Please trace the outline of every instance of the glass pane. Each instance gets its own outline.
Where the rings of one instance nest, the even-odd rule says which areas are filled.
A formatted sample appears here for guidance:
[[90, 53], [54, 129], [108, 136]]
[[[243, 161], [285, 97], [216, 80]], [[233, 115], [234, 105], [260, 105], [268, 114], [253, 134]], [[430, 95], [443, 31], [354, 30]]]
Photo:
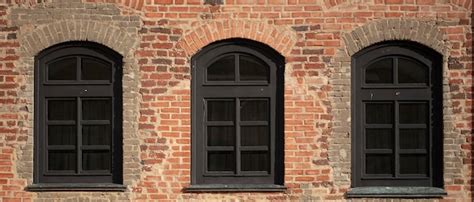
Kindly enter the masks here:
[[89, 58], [84, 58], [82, 61], [81, 75], [81, 79], [84, 80], [111, 80], [112, 72], [112, 64], [106, 62], [101, 60]]
[[48, 170], [70, 170], [75, 171], [76, 169], [76, 153], [73, 151], [49, 151], [48, 154]]
[[73, 58], [68, 58], [59, 60], [54, 62], [50, 64], [48, 64], [47, 68], [48, 80], [76, 80], [76, 72], [77, 60], [74, 56]]
[[247, 152], [242, 152], [241, 157], [241, 170], [244, 171], [267, 171], [269, 170], [269, 166], [270, 158], [267, 151], [249, 151]]
[[392, 156], [391, 154], [367, 154], [366, 157], [366, 174], [393, 174]]
[[400, 104], [399, 108], [400, 112], [399, 110], [400, 123], [405, 124], [426, 124], [428, 116], [427, 111], [428, 113], [428, 107], [427, 103], [407, 103], [405, 104]]
[[84, 125], [82, 129], [83, 134], [82, 135], [82, 140], [84, 145], [110, 145], [111, 134], [110, 125]]
[[82, 164], [83, 170], [110, 170], [111, 163], [110, 162], [111, 156], [109, 152], [110, 151], [84, 151], [82, 157]]
[[76, 143], [76, 127], [74, 126], [54, 125], [49, 125], [47, 129], [48, 131], [48, 145], [75, 145]]
[[209, 66], [207, 70], [207, 80], [210, 81], [234, 81], [235, 79], [235, 56], [231, 55], [227, 56], [225, 56], [221, 58]]
[[234, 121], [235, 117], [235, 102], [232, 100], [214, 100], [210, 101], [207, 101], [208, 106], [208, 121]]
[[367, 83], [393, 83], [393, 61], [391, 58], [387, 58], [375, 62], [371, 64], [366, 68], [365, 81]]
[[110, 100], [83, 100], [82, 103], [82, 108], [83, 106], [82, 112], [83, 112], [82, 116], [83, 120], [110, 120], [111, 114], [111, 107]]
[[400, 155], [400, 173], [403, 174], [426, 174], [428, 173], [427, 168], [427, 159], [426, 155], [421, 154], [412, 154], [406, 155]]
[[242, 105], [240, 106], [241, 112], [241, 120], [244, 121], [267, 121], [269, 117], [268, 101], [266, 100], [241, 100], [240, 104]]
[[268, 81], [269, 73], [269, 69], [267, 65], [262, 61], [256, 57], [253, 56], [241, 55], [239, 57], [239, 62], [240, 80], [245, 81]]
[[208, 135], [208, 146], [234, 146], [235, 144], [235, 128], [232, 126], [209, 126], [207, 131]]
[[235, 156], [233, 151], [214, 151], [212, 152], [208, 152], [208, 171], [234, 171], [235, 169]]
[[49, 100], [47, 101], [48, 105], [48, 120], [76, 120], [76, 101], [74, 100]]
[[427, 83], [428, 79], [428, 68], [422, 64], [416, 61], [400, 58], [398, 60], [398, 77], [399, 83]]
[[366, 106], [366, 123], [371, 124], [392, 124], [393, 122], [393, 108], [391, 103], [367, 103]]
[[400, 129], [400, 148], [403, 149], [426, 149], [427, 142], [428, 140], [427, 135], [427, 131], [424, 129]]
[[369, 149], [392, 149], [393, 147], [392, 143], [393, 139], [392, 134], [392, 129], [366, 129], [366, 148]]
[[268, 146], [269, 144], [269, 135], [268, 126], [242, 126], [241, 129], [241, 145], [244, 146]]

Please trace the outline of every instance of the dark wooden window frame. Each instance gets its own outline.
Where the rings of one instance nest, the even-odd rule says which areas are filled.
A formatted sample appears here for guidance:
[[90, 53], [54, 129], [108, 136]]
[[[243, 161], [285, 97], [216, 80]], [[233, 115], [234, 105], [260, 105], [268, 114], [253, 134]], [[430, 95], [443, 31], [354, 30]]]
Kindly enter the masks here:
[[[68, 42], [53, 46], [43, 51], [35, 57], [35, 133], [34, 178], [33, 185], [29, 187], [29, 190], [36, 191], [78, 190], [83, 191], [91, 190], [122, 191], [124, 186], [110, 186], [113, 184], [122, 185], [122, 80], [122, 57], [117, 53], [102, 45], [90, 42]], [[66, 99], [75, 99], [77, 104], [76, 113], [77, 138], [75, 147], [77, 164], [75, 173], [53, 172], [48, 172], [46, 168], [48, 164], [46, 156], [47, 149], [46, 136], [45, 132], [46, 128], [46, 107], [47, 109], [46, 97], [51, 98]], [[99, 145], [82, 145], [82, 133], [80, 124], [88, 122], [101, 122], [99, 121], [88, 121], [79, 119], [82, 105], [81, 102], [82, 98], [89, 99], [110, 99], [112, 103], [111, 106], [111, 133], [110, 147], [105, 148]], [[110, 62], [112, 70], [111, 81], [84, 80], [80, 80], [80, 62], [77, 63], [76, 72], [78, 80], [52, 81], [47, 80], [46, 63], [67, 57], [77, 57], [77, 61], [81, 61], [81, 58], [86, 58], [91, 57]], [[80, 172], [82, 160], [80, 157], [83, 150], [91, 150], [109, 150], [111, 159], [110, 171], [88, 171]], [[54, 146], [59, 148], [71, 146]]]
[[[442, 159], [443, 144], [442, 139], [442, 133], [443, 129], [442, 124], [442, 56], [438, 53], [417, 43], [398, 41], [377, 44], [361, 51], [353, 56], [352, 61], [352, 123], [352, 187], [372, 187], [376, 186], [395, 187], [437, 187], [442, 188], [443, 184]], [[413, 101], [418, 102], [428, 102], [430, 107], [429, 114], [429, 145], [427, 145], [428, 161], [428, 176], [407, 175], [400, 174], [399, 170], [398, 157], [400, 150], [399, 145], [398, 128], [400, 124], [396, 121], [398, 118], [398, 101], [407, 102]], [[365, 147], [365, 142], [363, 133], [365, 121], [364, 102], [368, 101], [373, 102], [391, 102], [395, 107], [394, 115], [395, 125], [393, 128], [395, 138], [393, 143], [393, 155], [395, 158], [392, 162], [395, 167], [394, 176], [385, 176], [374, 174], [365, 174], [364, 171], [365, 160], [363, 151]], [[405, 57], [414, 59], [429, 67], [429, 77], [427, 85], [413, 84], [398, 84], [397, 79], [396, 64], [393, 64], [394, 84], [366, 84], [364, 76], [365, 74], [365, 67], [370, 63], [384, 57], [401, 58]], [[384, 195], [379, 189], [379, 195]]]
[[[218, 191], [225, 188], [228, 192], [231, 188], [240, 191], [253, 185], [283, 185], [283, 86], [284, 58], [270, 47], [250, 41], [246, 40], [235, 39], [218, 42], [210, 45], [202, 50], [192, 58], [192, 71], [193, 75], [192, 84], [192, 179], [191, 184], [195, 187], [190, 187], [187, 191]], [[206, 159], [206, 144], [203, 133], [205, 113], [204, 105], [205, 99], [210, 99], [214, 98], [218, 99], [227, 98], [233, 99], [236, 103], [236, 110], [238, 110], [240, 98], [265, 98], [270, 100], [270, 119], [269, 123], [271, 132], [271, 140], [269, 149], [271, 158], [269, 173], [253, 172], [239, 172], [236, 164], [237, 174], [221, 173], [206, 173], [205, 168], [207, 164]], [[216, 58], [228, 54], [246, 54], [254, 56], [265, 62], [270, 68], [269, 82], [255, 81], [239, 81], [236, 77], [235, 81], [206, 81], [206, 69]], [[263, 186], [253, 186], [255, 190], [266, 191], [275, 191], [275, 187]], [[212, 184], [225, 184], [230, 185], [227, 187], [213, 187]], [[196, 185], [212, 185], [206, 188], [196, 188]], [[245, 147], [237, 145], [236, 152]], [[239, 164], [239, 158], [236, 158], [237, 164]], [[244, 191], [251, 191], [254, 189], [247, 189]], [[235, 127], [239, 124], [235, 122]], [[240, 136], [236, 134], [236, 139]], [[237, 120], [240, 120], [237, 114]]]

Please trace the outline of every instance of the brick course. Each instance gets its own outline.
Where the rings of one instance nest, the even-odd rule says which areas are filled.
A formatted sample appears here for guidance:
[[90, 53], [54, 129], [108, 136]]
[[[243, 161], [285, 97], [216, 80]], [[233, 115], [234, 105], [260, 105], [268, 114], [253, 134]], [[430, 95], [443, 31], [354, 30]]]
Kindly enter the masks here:
[[[444, 153], [444, 185], [448, 194], [443, 201], [471, 201], [473, 188], [472, 173], [473, 168], [472, 107], [472, 25], [473, 17], [471, 0], [268, 0], [226, 0], [213, 2], [198, 0], [0, 0], [0, 197], [5, 201], [48, 201], [52, 199], [77, 201], [217, 200], [345, 200], [344, 194], [350, 186], [351, 168], [351, 74], [351, 56], [358, 51], [375, 43], [388, 40], [411, 40], [432, 48], [443, 55]], [[285, 57], [285, 184], [289, 189], [283, 193], [186, 193], [182, 190], [190, 184], [190, 135], [190, 103], [191, 56], [210, 43], [227, 38], [246, 38], [269, 45]], [[104, 44], [124, 56], [123, 96], [124, 100], [124, 184], [128, 186], [126, 192], [26, 192], [25, 187], [33, 182], [33, 106], [34, 56], [47, 47], [66, 41], [91, 41]]]

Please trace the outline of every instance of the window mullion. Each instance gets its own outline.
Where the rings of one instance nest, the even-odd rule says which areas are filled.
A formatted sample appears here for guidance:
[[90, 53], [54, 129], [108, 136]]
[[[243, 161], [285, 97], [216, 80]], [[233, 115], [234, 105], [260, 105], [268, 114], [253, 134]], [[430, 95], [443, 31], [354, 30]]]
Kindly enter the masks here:
[[234, 69], [235, 73], [235, 82], [240, 82], [240, 61], [239, 54], [235, 54], [235, 71]]
[[235, 132], [236, 138], [236, 145], [235, 150], [236, 154], [236, 174], [239, 175], [241, 174], [241, 143], [240, 145], [241, 140], [240, 131], [241, 131], [240, 126], [240, 98], [238, 97], [236, 97], [235, 108], [236, 113], [235, 122], [235, 126], [236, 134]]
[[81, 80], [82, 80], [81, 77], [81, 75], [82, 61], [81, 57], [77, 57], [77, 61], [76, 72], [76, 81]]
[[78, 173], [82, 173], [82, 127], [81, 123], [82, 111], [82, 101], [80, 97], [76, 97], [77, 101], [77, 111], [76, 116], [77, 121], [76, 126], [77, 124], [77, 150], [77, 167]]
[[393, 74], [393, 80], [395, 81], [393, 81], [395, 85], [398, 85], [399, 84], [398, 77], [398, 58], [393, 58], [393, 68], [392, 66]]
[[395, 106], [394, 113], [394, 125], [393, 123], [394, 137], [395, 141], [394, 142], [394, 149], [393, 153], [395, 162], [394, 161], [395, 171], [395, 177], [399, 177], [400, 174], [399, 169], [400, 165], [399, 160], [399, 146], [400, 148], [399, 141], [399, 101], [395, 100], [394, 103], [394, 108]]

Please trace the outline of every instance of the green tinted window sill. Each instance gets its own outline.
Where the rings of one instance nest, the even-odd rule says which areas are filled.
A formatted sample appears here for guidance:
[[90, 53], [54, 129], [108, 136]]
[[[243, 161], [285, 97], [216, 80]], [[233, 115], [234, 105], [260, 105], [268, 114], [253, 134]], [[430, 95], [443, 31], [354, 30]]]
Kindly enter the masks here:
[[431, 187], [359, 187], [355, 188], [351, 188], [346, 194], [346, 197], [351, 198], [440, 198], [447, 195], [445, 191], [441, 188]]
[[103, 191], [112, 192], [123, 192], [128, 188], [124, 185], [118, 184], [112, 184], [106, 183], [108, 184], [94, 183], [51, 183], [49, 184], [32, 184], [26, 187], [27, 192], [28, 191], [38, 192], [61, 191], [98, 191], [105, 192]]

